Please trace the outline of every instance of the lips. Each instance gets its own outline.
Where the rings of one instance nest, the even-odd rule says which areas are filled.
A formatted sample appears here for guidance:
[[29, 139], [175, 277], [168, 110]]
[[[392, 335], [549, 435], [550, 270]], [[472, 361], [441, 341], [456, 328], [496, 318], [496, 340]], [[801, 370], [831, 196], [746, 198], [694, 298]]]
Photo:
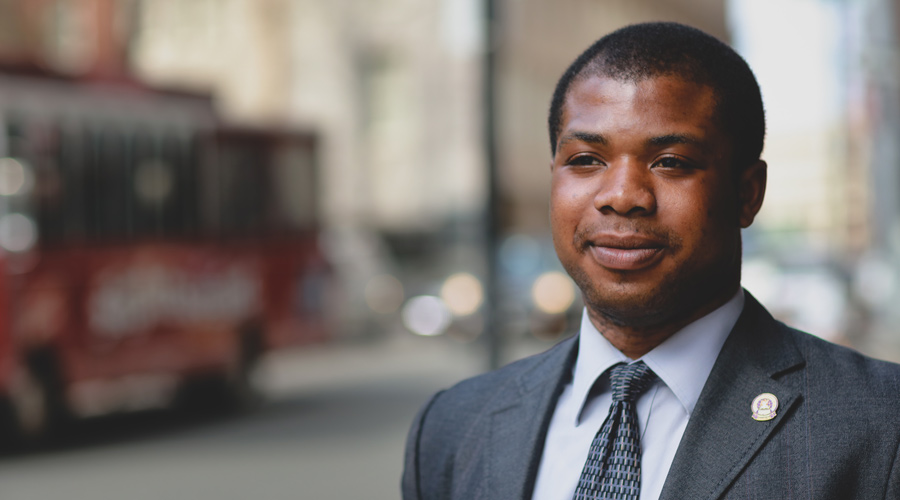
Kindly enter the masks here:
[[619, 271], [635, 271], [647, 268], [655, 264], [662, 256], [666, 247], [665, 243], [654, 238], [648, 238], [641, 235], [604, 235], [593, 238], [588, 242], [587, 249], [598, 264], [607, 269]]

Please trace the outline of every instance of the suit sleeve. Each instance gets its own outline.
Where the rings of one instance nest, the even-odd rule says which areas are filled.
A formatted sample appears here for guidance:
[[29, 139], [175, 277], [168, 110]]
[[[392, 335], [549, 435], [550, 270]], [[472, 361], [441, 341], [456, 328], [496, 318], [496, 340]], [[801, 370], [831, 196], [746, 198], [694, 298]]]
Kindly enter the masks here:
[[429, 400], [422, 408], [416, 416], [412, 424], [407, 437], [405, 452], [404, 468], [401, 481], [402, 500], [421, 500], [420, 455], [420, 444], [425, 420], [434, 402], [441, 393], [439, 392], [433, 396]]

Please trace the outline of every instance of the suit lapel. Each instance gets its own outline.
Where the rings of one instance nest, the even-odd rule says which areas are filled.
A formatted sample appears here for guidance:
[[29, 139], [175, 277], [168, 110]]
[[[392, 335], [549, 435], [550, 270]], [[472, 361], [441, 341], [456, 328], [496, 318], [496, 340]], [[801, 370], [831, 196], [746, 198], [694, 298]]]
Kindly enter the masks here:
[[[780, 326], [750, 294], [745, 292], [747, 300], [744, 310], [723, 348], [706, 383], [691, 417], [671, 467], [661, 495], [660, 500], [677, 500], [687, 498], [702, 500], [718, 498], [744, 468], [800, 400], [799, 391], [776, 380], [776, 376], [801, 366], [805, 362], [798, 349], [787, 336], [779, 334]], [[778, 416], [768, 421], [756, 421], [751, 418], [751, 402], [758, 395], [765, 392], [773, 393], [779, 400]]]
[[548, 353], [543, 362], [517, 379], [514, 387], [498, 396], [491, 413], [490, 432], [487, 453], [489, 460], [485, 471], [487, 488], [486, 499], [530, 499], [545, 440], [547, 429], [559, 395], [570, 376], [577, 349], [577, 341], [573, 338], [563, 342]]

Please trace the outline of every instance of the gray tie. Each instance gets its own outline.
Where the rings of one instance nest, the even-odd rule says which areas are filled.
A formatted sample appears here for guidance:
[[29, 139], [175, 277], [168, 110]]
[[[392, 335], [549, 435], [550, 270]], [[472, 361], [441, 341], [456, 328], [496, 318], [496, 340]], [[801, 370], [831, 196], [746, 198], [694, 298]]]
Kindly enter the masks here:
[[607, 419], [593, 440], [573, 500], [638, 500], [640, 489], [640, 473], [641, 451], [635, 401], [649, 386], [655, 378], [654, 372], [641, 361], [630, 364], [620, 364], [613, 367], [611, 373], [611, 381], [613, 400]]

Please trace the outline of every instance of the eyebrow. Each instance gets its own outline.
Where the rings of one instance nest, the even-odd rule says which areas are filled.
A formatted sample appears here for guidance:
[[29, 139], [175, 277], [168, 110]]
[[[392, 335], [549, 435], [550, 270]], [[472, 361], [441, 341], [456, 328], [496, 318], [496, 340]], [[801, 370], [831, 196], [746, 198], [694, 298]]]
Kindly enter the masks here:
[[647, 142], [648, 145], [659, 147], [668, 146], [676, 144], [683, 144], [700, 145], [701, 141], [694, 136], [682, 134], [666, 134], [668, 135], [659, 136], [650, 138]]
[[[648, 145], [656, 147], [663, 147], [678, 144], [700, 145], [703, 141], [691, 135], [674, 133], [660, 136], [652, 137], [646, 141]], [[579, 141], [592, 144], [609, 145], [609, 140], [601, 134], [597, 133], [582, 131], [571, 131], [559, 139], [559, 147], [573, 141]]]
[[559, 139], [559, 147], [573, 141], [578, 141], [595, 144], [608, 145], [609, 143], [608, 139], [601, 134], [582, 131], [573, 131], [566, 134]]

